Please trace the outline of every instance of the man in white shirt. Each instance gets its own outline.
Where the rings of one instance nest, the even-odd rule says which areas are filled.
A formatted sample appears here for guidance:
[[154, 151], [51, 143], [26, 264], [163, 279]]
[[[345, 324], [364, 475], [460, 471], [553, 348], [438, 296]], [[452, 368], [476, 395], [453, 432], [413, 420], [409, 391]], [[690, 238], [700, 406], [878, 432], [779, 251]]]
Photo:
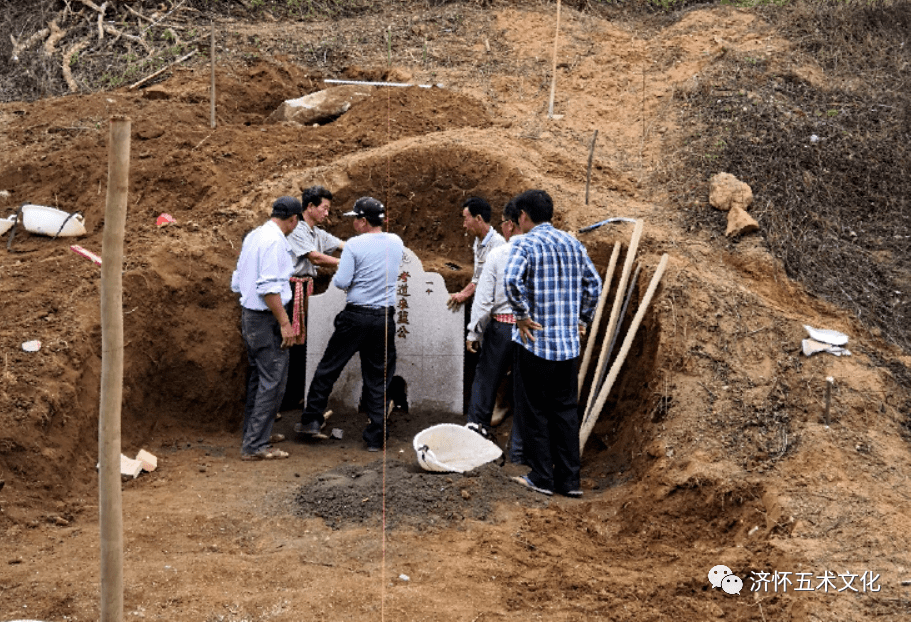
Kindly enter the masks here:
[[[494, 248], [487, 257], [472, 303], [466, 347], [469, 352], [476, 353], [480, 342], [480, 352], [475, 372], [467, 414], [468, 421], [489, 428], [493, 423], [492, 418], [496, 404], [497, 390], [511, 366], [514, 354], [512, 331], [515, 319], [504, 288], [504, 274], [512, 244], [512, 239], [521, 234], [517, 223], [519, 212], [515, 208], [514, 203], [510, 202], [504, 207], [501, 228], [506, 243]], [[510, 440], [509, 459], [515, 463], [523, 463], [520, 427], [514, 418]]]
[[491, 207], [485, 199], [478, 197], [470, 197], [462, 204], [463, 226], [474, 238], [473, 244], [474, 270], [471, 281], [459, 292], [451, 294], [447, 304], [448, 308], [453, 309], [466, 302], [474, 293], [483, 270], [485, 262], [490, 252], [495, 248], [505, 243], [505, 239], [490, 226], [491, 212]]
[[334, 320], [334, 331], [311, 381], [300, 423], [294, 426], [295, 433], [317, 437], [324, 422], [324, 413], [332, 390], [343, 370], [355, 353], [360, 353], [363, 387], [362, 396], [363, 404], [370, 421], [362, 436], [369, 451], [382, 451], [385, 441], [385, 395], [396, 368], [395, 327], [396, 282], [404, 248], [403, 241], [396, 235], [382, 231], [386, 209], [381, 202], [371, 197], [361, 197], [345, 215], [353, 218], [353, 227], [357, 235], [348, 240], [332, 284], [347, 292], [347, 304]]
[[270, 220], [247, 235], [244, 240], [237, 267], [232, 276], [231, 290], [240, 294], [242, 336], [247, 349], [250, 372], [247, 387], [241, 456], [241, 460], [254, 460], [288, 458], [288, 453], [270, 447], [271, 430], [286, 386], [288, 363], [288, 350], [294, 339], [292, 325], [284, 306], [291, 301], [290, 277], [292, 270], [292, 253], [287, 237], [297, 225], [302, 212], [301, 204], [295, 197], [282, 196], [273, 203]]
[[344, 248], [344, 242], [318, 226], [327, 220], [331, 206], [332, 194], [327, 188], [318, 185], [309, 187], [302, 193], [303, 216], [294, 231], [287, 238], [294, 254], [293, 275], [291, 279], [293, 299], [287, 310], [297, 337], [294, 345], [290, 351], [288, 381], [281, 409], [288, 410], [299, 407], [304, 396], [306, 369], [306, 350], [303, 346], [306, 339], [306, 328], [309, 296], [313, 294], [313, 282], [320, 268], [336, 268], [340, 260], [331, 253]]

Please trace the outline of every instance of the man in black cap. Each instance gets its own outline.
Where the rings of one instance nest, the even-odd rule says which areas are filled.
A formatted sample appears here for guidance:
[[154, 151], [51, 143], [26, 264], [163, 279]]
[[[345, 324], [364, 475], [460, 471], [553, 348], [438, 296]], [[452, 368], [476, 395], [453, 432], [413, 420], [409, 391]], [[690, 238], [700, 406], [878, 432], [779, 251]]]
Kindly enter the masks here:
[[288, 347], [293, 343], [294, 333], [284, 306], [291, 300], [290, 280], [293, 255], [287, 237], [295, 228], [302, 213], [301, 202], [294, 197], [282, 196], [273, 203], [270, 220], [247, 235], [244, 240], [237, 267], [232, 276], [231, 290], [239, 294], [242, 311], [242, 335], [247, 349], [250, 371], [247, 387], [241, 456], [241, 460], [253, 460], [287, 458], [289, 453], [270, 447], [272, 426], [286, 386], [288, 363]]
[[347, 292], [347, 305], [334, 319], [335, 328], [311, 382], [301, 420], [294, 428], [298, 434], [317, 436], [324, 422], [323, 414], [333, 387], [346, 365], [356, 352], [360, 354], [363, 387], [362, 398], [370, 422], [362, 435], [369, 451], [381, 451], [385, 442], [384, 396], [395, 371], [396, 360], [394, 311], [396, 302], [396, 282], [404, 248], [403, 242], [397, 235], [383, 232], [385, 209], [382, 203], [371, 197], [362, 197], [356, 201], [352, 210], [343, 215], [353, 217], [353, 226], [356, 236], [347, 240], [332, 284]]

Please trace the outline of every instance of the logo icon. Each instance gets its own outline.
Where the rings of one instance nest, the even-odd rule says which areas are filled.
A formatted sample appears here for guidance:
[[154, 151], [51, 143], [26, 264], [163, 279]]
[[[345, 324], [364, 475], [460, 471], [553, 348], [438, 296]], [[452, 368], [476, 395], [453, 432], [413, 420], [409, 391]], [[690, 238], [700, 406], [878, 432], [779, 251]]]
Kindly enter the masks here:
[[743, 582], [738, 576], [731, 574], [725, 577], [722, 581], [722, 589], [728, 594], [735, 594], [739, 595], [743, 587]]
[[716, 565], [708, 572], [708, 578], [714, 589], [715, 588], [721, 587], [724, 577], [733, 574], [730, 568], [724, 565]]

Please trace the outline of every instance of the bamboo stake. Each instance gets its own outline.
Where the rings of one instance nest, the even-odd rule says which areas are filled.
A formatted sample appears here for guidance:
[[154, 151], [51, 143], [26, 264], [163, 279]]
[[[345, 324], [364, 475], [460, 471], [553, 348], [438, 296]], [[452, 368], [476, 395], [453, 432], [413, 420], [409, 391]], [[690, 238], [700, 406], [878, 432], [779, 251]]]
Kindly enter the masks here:
[[831, 377], [826, 377], [825, 412], [824, 410], [824, 422], [826, 427], [830, 427], [830, 415], [831, 393], [834, 382], [834, 378], [830, 376]]
[[629, 329], [617, 358], [611, 368], [609, 374], [602, 387], [592, 410], [592, 414], [582, 425], [580, 431], [580, 454], [598, 418], [600, 411], [603, 407], [628, 353], [643, 318], [666, 268], [669, 256], [665, 253], [662, 257]]
[[[617, 294], [614, 300], [606, 334], [608, 338], [603, 341], [601, 350], [594, 378], [598, 379], [602, 377], [607, 363], [607, 349], [610, 343], [610, 337], [615, 331], [620, 308], [623, 300], [623, 296], [630, 273], [644, 225], [643, 220], [637, 220], [632, 234], [620, 280], [618, 284]], [[598, 385], [594, 384], [589, 394], [583, 421], [588, 418], [594, 398], [598, 391]]]
[[210, 127], [214, 129], [216, 126], [216, 94], [215, 71], [215, 32], [214, 19], [210, 23], [211, 28], [210, 43], [210, 72], [211, 76], [210, 103]]
[[123, 529], [120, 466], [121, 442], [121, 408], [123, 389], [123, 323], [122, 280], [123, 245], [128, 193], [131, 121], [125, 117], [112, 117], [110, 128], [109, 167], [102, 251], [101, 284], [102, 361], [99, 425], [99, 486], [101, 573], [101, 622], [120, 622], [123, 618]]
[[550, 93], [548, 113], [548, 118], [553, 118], [556, 78], [557, 56], [559, 28], [561, 5], [561, 1], [557, 0], [557, 6], [556, 23], [553, 54], [552, 73], [552, 81]]
[[581, 398], [581, 394], [584, 381], [590, 361], [605, 302], [610, 288], [610, 284], [617, 261], [621, 244], [616, 242], [603, 280], [601, 293], [595, 315], [590, 329], [585, 351], [580, 369], [578, 382], [579, 398]]

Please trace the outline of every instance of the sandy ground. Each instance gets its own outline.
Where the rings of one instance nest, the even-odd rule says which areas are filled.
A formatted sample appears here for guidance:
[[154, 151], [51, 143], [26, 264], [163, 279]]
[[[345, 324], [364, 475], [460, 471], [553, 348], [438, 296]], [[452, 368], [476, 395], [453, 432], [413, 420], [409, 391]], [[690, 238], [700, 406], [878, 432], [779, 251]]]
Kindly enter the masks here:
[[[208, 65], [178, 69], [151, 94], [124, 90], [0, 106], [1, 216], [27, 201], [83, 212], [89, 232], [77, 244], [101, 252], [109, 118], [123, 113], [132, 119], [132, 152], [124, 274], [125, 370], [122, 449], [130, 456], [143, 447], [160, 457], [159, 470], [123, 484], [126, 619], [247, 620], [706, 620], [900, 620], [909, 614], [909, 458], [904, 433], [910, 389], [887, 361], [910, 359], [864, 331], [850, 315], [810, 297], [786, 277], [757, 234], [729, 244], [685, 231], [666, 198], [675, 191], [650, 181], [673, 159], [681, 116], [673, 92], [711, 74], [712, 62], [730, 49], [788, 59], [789, 46], [749, 13], [732, 9], [692, 10], [672, 24], [616, 23], [563, 9], [554, 119], [547, 118], [554, 19], [547, 7], [495, 11], [451, 4], [406, 15], [389, 13], [331, 25], [221, 23], [217, 129], [208, 128]], [[416, 466], [410, 439], [422, 428], [447, 419], [432, 413], [398, 414], [385, 454], [363, 452], [356, 413], [335, 413], [345, 439], [314, 444], [287, 441], [288, 461], [249, 463], [238, 461], [245, 364], [237, 303], [227, 287], [244, 232], [264, 221], [271, 200], [317, 182], [336, 192], [330, 231], [349, 237], [339, 213], [363, 193], [381, 197], [389, 207], [391, 228], [456, 290], [470, 278], [471, 254], [457, 205], [469, 194], [485, 195], [497, 208], [518, 191], [539, 186], [555, 196], [559, 225], [571, 231], [613, 215], [645, 220], [636, 301], [640, 301], [663, 252], [670, 265], [583, 456], [583, 500], [546, 499], [507, 483], [512, 467], [489, 466], [468, 476], [423, 473]], [[0, 260], [0, 350], [0, 619], [91, 620], [99, 618], [99, 552], [96, 447], [101, 358], [98, 267], [68, 249], [72, 242], [19, 232]], [[382, 90], [327, 126], [304, 128], [262, 123], [282, 100], [321, 89], [324, 76], [440, 83], [445, 88]], [[849, 333], [851, 358], [800, 355], [803, 323]], [[626, 249], [632, 227], [618, 224], [580, 235], [602, 272], [617, 241]], [[745, 583], [739, 597], [712, 588], [706, 575], [718, 563], [730, 567]], [[389, 22], [401, 26], [390, 69], [381, 39]], [[586, 164], [594, 130], [598, 130], [589, 204], [585, 204]], [[823, 420], [826, 377], [835, 378], [828, 426]], [[776, 589], [754, 579], [774, 572], [791, 574]], [[314, 48], [330, 51], [324, 64], [305, 62]], [[296, 415], [288, 411], [275, 428], [288, 433]], [[173, 214], [176, 225], [155, 227], [160, 212]], [[23, 352], [21, 342], [41, 339], [39, 353]]]

